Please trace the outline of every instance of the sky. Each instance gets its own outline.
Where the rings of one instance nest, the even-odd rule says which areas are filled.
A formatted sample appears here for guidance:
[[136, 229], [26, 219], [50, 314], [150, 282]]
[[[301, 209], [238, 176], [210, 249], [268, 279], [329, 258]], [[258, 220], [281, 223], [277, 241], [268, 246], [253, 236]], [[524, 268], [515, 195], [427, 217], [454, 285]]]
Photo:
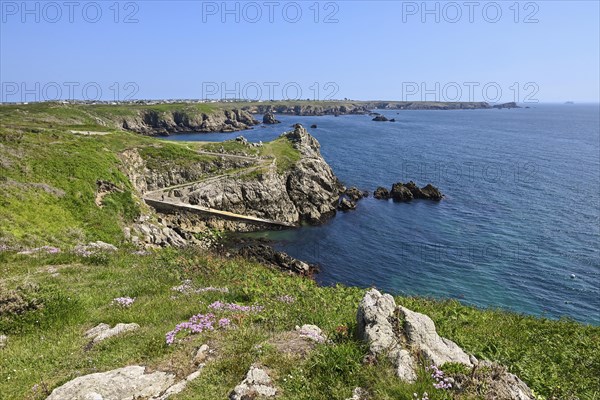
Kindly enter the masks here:
[[203, 99], [238, 98], [259, 100], [280, 99], [329, 99], [429, 101], [548, 102], [598, 102], [600, 98], [600, 10], [598, 1], [429, 1], [250, 1], [232, 2], [210, 1], [0, 1], [0, 63], [1, 101], [10, 102], [67, 99], [114, 100], [188, 98]]

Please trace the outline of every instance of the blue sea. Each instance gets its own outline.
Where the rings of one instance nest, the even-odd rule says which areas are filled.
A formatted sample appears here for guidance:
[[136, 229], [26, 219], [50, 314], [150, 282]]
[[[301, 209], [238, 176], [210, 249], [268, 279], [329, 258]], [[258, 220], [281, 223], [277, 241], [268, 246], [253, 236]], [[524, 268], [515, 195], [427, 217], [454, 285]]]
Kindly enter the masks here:
[[410, 203], [397, 203], [369, 198], [360, 201], [355, 212], [341, 213], [322, 226], [260, 234], [275, 241], [275, 246], [295, 257], [322, 266], [317, 279], [322, 285], [339, 283], [364, 287], [373, 286], [395, 294], [454, 298], [471, 305], [500, 308], [552, 318], [568, 317], [585, 323], [600, 324], [600, 112], [599, 105], [563, 105], [539, 104], [527, 109], [432, 111], [378, 111], [398, 122], [375, 122], [365, 115], [306, 117], [276, 115], [282, 124], [256, 127], [252, 130], [227, 134], [184, 134], [170, 137], [175, 140], [223, 141], [243, 135], [250, 141], [269, 141], [300, 122], [321, 142], [322, 154], [345, 185], [372, 191], [378, 186], [391, 187], [392, 183], [412, 180], [421, 186], [431, 182], [447, 196], [440, 203], [417, 200]]

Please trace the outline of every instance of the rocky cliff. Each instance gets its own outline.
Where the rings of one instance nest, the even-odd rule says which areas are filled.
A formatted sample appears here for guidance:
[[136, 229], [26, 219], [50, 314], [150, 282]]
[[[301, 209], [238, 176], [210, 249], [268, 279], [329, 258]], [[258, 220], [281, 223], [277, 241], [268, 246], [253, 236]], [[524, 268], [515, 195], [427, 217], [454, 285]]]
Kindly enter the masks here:
[[238, 109], [229, 110], [217, 109], [209, 113], [205, 113], [191, 109], [187, 109], [168, 111], [159, 111], [151, 109], [145, 110], [137, 110], [134, 114], [125, 116], [119, 121], [121, 128], [143, 134], [148, 135], [167, 135], [180, 132], [230, 132], [248, 129], [259, 123], [246, 111]]
[[290, 223], [318, 223], [334, 214], [339, 200], [341, 185], [329, 166], [320, 154], [320, 144], [300, 125], [296, 125], [293, 131], [283, 134], [282, 137], [289, 141], [300, 154], [300, 158], [292, 167], [285, 171], [278, 171], [275, 161], [258, 173], [245, 176], [220, 179], [186, 188], [179, 191], [180, 200], [192, 204], [272, 220]]
[[[337, 178], [320, 153], [320, 144], [300, 125], [296, 125], [293, 131], [282, 134], [278, 143], [296, 154], [295, 161], [282, 170], [276, 158], [258, 158], [222, 155], [209, 160], [186, 164], [149, 162], [143, 158], [138, 150], [129, 150], [121, 154], [123, 169], [138, 192], [142, 195], [150, 193], [152, 199], [172, 203], [183, 203], [258, 218], [292, 224], [306, 222], [316, 224], [335, 214], [340, 195], [341, 186]], [[246, 223], [239, 227], [234, 224], [215, 225], [211, 222], [210, 226], [228, 229], [251, 230]], [[181, 215], [176, 218], [167, 217], [171, 222], [181, 225]], [[190, 221], [199, 217], [190, 215]], [[196, 224], [185, 222], [187, 226]]]

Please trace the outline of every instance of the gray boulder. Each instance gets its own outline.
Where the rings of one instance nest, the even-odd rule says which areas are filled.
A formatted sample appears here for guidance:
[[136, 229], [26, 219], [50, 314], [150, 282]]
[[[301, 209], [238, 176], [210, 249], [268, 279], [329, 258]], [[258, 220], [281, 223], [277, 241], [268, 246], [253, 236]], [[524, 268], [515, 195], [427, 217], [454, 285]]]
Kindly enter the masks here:
[[389, 357], [396, 369], [396, 373], [399, 378], [407, 382], [412, 382], [416, 381], [416, 365], [408, 350], [402, 347], [401, 338], [395, 333], [398, 322], [394, 314], [396, 309], [396, 305], [392, 296], [388, 294], [382, 294], [375, 289], [369, 289], [359, 304], [357, 315], [358, 332], [360, 337], [369, 344], [370, 353], [377, 356], [382, 355]]
[[134, 323], [126, 324], [122, 323], [116, 324], [112, 329], [108, 324], [102, 323], [84, 333], [85, 337], [92, 340], [94, 344], [115, 336], [121, 335], [125, 333], [134, 331], [140, 328], [139, 324]]
[[441, 366], [447, 363], [460, 363], [469, 367], [473, 366], [468, 355], [455, 343], [448, 339], [441, 337], [437, 334], [434, 322], [426, 315], [414, 312], [401, 306], [397, 306], [401, 318], [404, 322], [403, 328], [408, 340], [408, 344], [419, 351], [427, 359], [437, 366]]
[[244, 380], [230, 393], [229, 398], [231, 400], [246, 400], [253, 399], [260, 396], [265, 397], [273, 397], [277, 394], [277, 390], [274, 387], [271, 379], [265, 370], [254, 365], [250, 367]]
[[149, 374], [145, 373], [146, 368], [141, 366], [129, 366], [107, 372], [91, 374], [79, 377], [57, 388], [48, 396], [47, 400], [119, 400], [131, 400], [139, 398], [157, 398], [175, 383], [175, 375], [159, 371]]

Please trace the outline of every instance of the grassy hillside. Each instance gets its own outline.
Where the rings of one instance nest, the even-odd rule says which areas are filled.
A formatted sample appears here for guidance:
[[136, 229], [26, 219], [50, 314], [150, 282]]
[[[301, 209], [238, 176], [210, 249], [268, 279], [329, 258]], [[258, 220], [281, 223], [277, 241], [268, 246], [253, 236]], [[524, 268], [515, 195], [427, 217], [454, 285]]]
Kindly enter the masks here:
[[[9, 345], [0, 352], [0, 391], [5, 399], [44, 399], [44, 393], [33, 394], [32, 387], [51, 389], [77, 376], [139, 363], [176, 372], [182, 376], [192, 371], [191, 359], [194, 349], [205, 343], [216, 349], [217, 357], [178, 399], [223, 399], [243, 377], [251, 363], [258, 361], [273, 370], [273, 376], [285, 399], [342, 399], [350, 397], [353, 387], [360, 386], [369, 389], [376, 399], [412, 399], [413, 393], [429, 393], [431, 399], [450, 399], [449, 392], [433, 388], [431, 379], [424, 373], [418, 383], [410, 385], [399, 382], [385, 361], [372, 365], [361, 363], [367, 348], [354, 337], [356, 308], [364, 290], [340, 286], [324, 288], [307, 279], [285, 275], [242, 259], [228, 259], [188, 250], [162, 250], [145, 257], [124, 252], [89, 259], [66, 253], [33, 257], [0, 252], [1, 284], [5, 290], [18, 288], [24, 299], [36, 298], [39, 308], [19, 315], [1, 315], [0, 332], [9, 335]], [[600, 329], [566, 321], [552, 321], [491, 310], [477, 310], [452, 301], [442, 302], [418, 298], [396, 298], [400, 304], [431, 315], [440, 332], [479, 357], [501, 361], [525, 379], [538, 394], [567, 400], [577, 393], [582, 399], [597, 399], [599, 383]], [[208, 305], [217, 300], [265, 307], [261, 312], [219, 312], [217, 316], [234, 320], [236, 328], [186, 336], [181, 333], [174, 345], [166, 345], [165, 334], [194, 314], [210, 312]], [[319, 325], [334, 342], [321, 345], [305, 360], [282, 354], [265, 342], [276, 335], [307, 323]], [[136, 322], [142, 327], [137, 332], [105, 341], [89, 349], [82, 333], [101, 322], [112, 324]], [[211, 292], [184, 294], [174, 291], [187, 278], [197, 287], [227, 288], [229, 293]], [[113, 299], [122, 296], [136, 298], [130, 309], [111, 304]]]
[[[90, 123], [94, 131], [102, 130], [84, 107], [67, 107], [45, 104], [0, 109], [0, 334], [9, 335], [8, 345], [0, 351], [0, 399], [44, 399], [51, 389], [78, 376], [137, 363], [175, 372], [182, 377], [191, 371], [192, 352], [203, 342], [216, 349], [216, 359], [210, 362], [200, 377], [175, 399], [223, 399], [243, 377], [250, 364], [257, 361], [270, 368], [284, 399], [346, 399], [357, 385], [368, 389], [375, 399], [413, 399], [413, 394], [429, 393], [429, 399], [452, 399], [451, 393], [433, 388], [431, 378], [422, 370], [420, 380], [411, 386], [398, 381], [386, 361], [363, 364], [366, 346], [355, 338], [357, 305], [365, 290], [345, 287], [319, 287], [311, 280], [285, 275], [246, 260], [219, 256], [192, 249], [163, 249], [143, 256], [124, 241], [122, 229], [144, 210], [126, 176], [120, 170], [118, 152], [136, 147], [148, 163], [170, 162], [179, 164], [214, 159], [212, 155], [198, 154], [197, 150], [217, 150], [212, 143], [171, 143], [116, 130], [105, 136], [86, 136], [70, 133], [71, 126]], [[566, 320], [555, 321], [492, 310], [479, 310], [451, 301], [399, 297], [396, 302], [429, 315], [436, 322], [439, 332], [479, 357], [501, 362], [530, 385], [539, 396], [560, 399], [598, 399], [600, 395], [600, 329]], [[236, 328], [180, 337], [177, 343], [170, 346], [165, 343], [165, 334], [195, 314], [209, 312], [208, 305], [217, 300], [265, 307], [260, 313], [218, 313], [232, 320]], [[267, 343], [269, 339], [302, 324], [318, 324], [332, 340], [331, 344], [320, 344], [305, 360], [282, 354]], [[90, 347], [82, 333], [99, 323], [137, 322], [141, 327], [137, 332]], [[256, 155], [276, 157], [280, 168], [287, 168], [298, 156], [288, 142], [279, 139], [256, 149]], [[74, 245], [100, 239], [122, 248], [116, 253], [85, 257], [69, 252]], [[3, 245], [26, 247], [53, 245], [64, 250], [57, 254], [20, 255], [3, 249]], [[106, 196], [104, 209], [94, 204], [97, 179], [113, 181], [122, 191]], [[228, 288], [228, 293], [206, 292], [184, 295], [171, 289], [189, 278], [195, 287]], [[112, 305], [113, 299], [125, 296], [136, 298], [130, 309]], [[237, 153], [239, 144], [232, 142], [228, 151]]]

